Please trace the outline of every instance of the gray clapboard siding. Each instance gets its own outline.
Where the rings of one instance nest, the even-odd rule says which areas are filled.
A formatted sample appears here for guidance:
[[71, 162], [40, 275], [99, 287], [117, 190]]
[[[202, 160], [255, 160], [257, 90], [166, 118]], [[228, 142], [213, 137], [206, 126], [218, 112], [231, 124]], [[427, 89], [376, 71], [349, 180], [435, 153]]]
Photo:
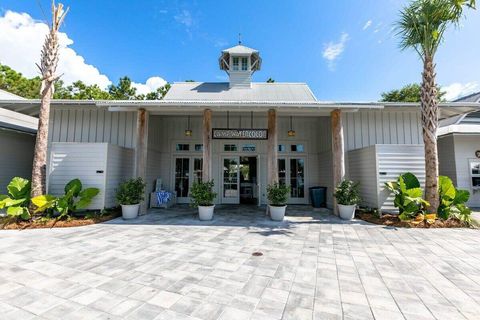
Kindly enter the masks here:
[[458, 183], [456, 168], [455, 152], [454, 135], [446, 135], [448, 136], [438, 137], [438, 146], [439, 168], [439, 174], [450, 177], [455, 185], [459, 184]]
[[106, 143], [81, 143], [69, 142], [57, 143], [53, 142], [51, 146], [47, 182], [49, 194], [59, 196], [64, 194], [64, 186], [71, 180], [77, 178], [81, 181], [84, 187], [95, 187], [100, 189], [100, 193], [94, 199], [87, 209], [101, 209], [115, 206], [115, 190], [121, 181], [133, 176], [133, 166], [134, 150], [125, 148]]
[[18, 132], [17, 131], [0, 129], [0, 194], [6, 193], [6, 187], [13, 177], [22, 177], [30, 180], [32, 171], [33, 155], [35, 143], [35, 135]]
[[416, 175], [423, 187], [425, 182], [424, 145], [379, 145], [381, 144], [354, 150], [348, 151], [348, 175], [349, 179], [360, 183], [360, 193], [362, 197], [364, 205], [374, 208], [378, 208], [383, 211], [390, 212], [398, 212], [393, 205], [393, 197], [384, 186], [385, 182], [395, 181], [399, 175], [406, 172], [410, 172]]
[[49, 139], [50, 142], [104, 142], [128, 148], [135, 148], [136, 112], [108, 112], [106, 109], [93, 107], [61, 108], [52, 108], [50, 116]]

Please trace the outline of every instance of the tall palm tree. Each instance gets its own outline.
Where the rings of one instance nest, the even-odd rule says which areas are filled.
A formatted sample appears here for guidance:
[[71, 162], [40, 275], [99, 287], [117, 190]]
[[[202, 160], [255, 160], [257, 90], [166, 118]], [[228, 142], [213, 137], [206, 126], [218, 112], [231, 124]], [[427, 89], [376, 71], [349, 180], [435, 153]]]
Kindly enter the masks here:
[[41, 64], [37, 65], [40, 70], [42, 78], [42, 85], [40, 91], [41, 99], [38, 128], [34, 154], [32, 174], [32, 189], [31, 194], [33, 197], [46, 193], [46, 169], [47, 153], [50, 104], [54, 91], [54, 83], [60, 78], [56, 75], [56, 71], [59, 55], [58, 31], [68, 11], [63, 9], [63, 5], [59, 3], [57, 7], [52, 0], [52, 22], [50, 30], [46, 37], [41, 53]]
[[464, 8], [470, 8], [475, 9], [475, 0], [414, 0], [400, 12], [400, 19], [397, 23], [397, 30], [401, 40], [400, 45], [402, 49], [413, 48], [419, 55], [423, 63], [423, 67], [421, 91], [421, 115], [425, 153], [425, 163], [426, 177], [425, 196], [430, 205], [427, 211], [435, 214], [439, 204], [438, 181], [438, 157], [437, 146], [438, 108], [437, 89], [435, 81], [436, 76], [434, 58], [439, 46], [443, 40], [444, 33], [450, 25], [458, 26], [460, 20], [463, 16]]

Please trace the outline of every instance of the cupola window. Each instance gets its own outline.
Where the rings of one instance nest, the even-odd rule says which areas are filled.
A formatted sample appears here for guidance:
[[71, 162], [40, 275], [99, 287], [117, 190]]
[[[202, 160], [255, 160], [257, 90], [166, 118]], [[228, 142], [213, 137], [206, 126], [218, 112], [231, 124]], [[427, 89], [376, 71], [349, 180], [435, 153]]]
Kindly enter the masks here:
[[246, 57], [244, 57], [240, 60], [242, 60], [242, 71], [247, 71], [248, 69], [248, 58]]
[[234, 71], [238, 71], [239, 69], [239, 59], [240, 58], [236, 57], [231, 58], [233, 59], [233, 69]]

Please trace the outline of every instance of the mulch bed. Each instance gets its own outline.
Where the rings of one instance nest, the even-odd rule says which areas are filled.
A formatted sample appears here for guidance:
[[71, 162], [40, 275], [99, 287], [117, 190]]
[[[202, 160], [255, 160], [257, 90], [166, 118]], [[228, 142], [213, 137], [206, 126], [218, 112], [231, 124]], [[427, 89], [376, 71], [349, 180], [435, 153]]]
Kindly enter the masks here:
[[372, 213], [357, 211], [356, 214], [356, 218], [375, 224], [389, 226], [393, 227], [414, 228], [469, 228], [466, 224], [456, 219], [440, 220], [436, 218], [435, 223], [429, 224], [424, 221], [417, 224], [413, 223], [410, 221], [403, 221], [399, 219], [397, 215], [387, 214], [382, 214], [382, 218]]
[[69, 219], [62, 220], [50, 219], [38, 219], [31, 221], [10, 221], [6, 224], [5, 224], [8, 220], [8, 218], [0, 218], [0, 229], [17, 230], [29, 229], [52, 228], [63, 228], [84, 226], [94, 224], [100, 223], [114, 219], [122, 215], [119, 210], [115, 210], [102, 215], [96, 215], [90, 218], [80, 217], [72, 217]]

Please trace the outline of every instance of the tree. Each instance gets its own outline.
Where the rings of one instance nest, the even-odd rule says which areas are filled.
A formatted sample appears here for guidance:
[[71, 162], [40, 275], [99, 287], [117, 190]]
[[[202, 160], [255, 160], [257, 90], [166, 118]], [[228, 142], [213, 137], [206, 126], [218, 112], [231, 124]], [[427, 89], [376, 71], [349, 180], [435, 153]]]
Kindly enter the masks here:
[[170, 88], [171, 86], [168, 82], [165, 86], [157, 88], [157, 90], [150, 93], [146, 94], [145, 99], [148, 100], [161, 100], [166, 94]]
[[269, 83], [275, 83], [275, 80], [270, 77], [269, 80], [268, 78], [266, 82]]
[[110, 85], [108, 90], [110, 95], [111, 95], [112, 99], [117, 100], [132, 100], [136, 99], [136, 88], [132, 87], [132, 82], [130, 78], [126, 76], [120, 78], [118, 85]]
[[[70, 85], [66, 87], [61, 86], [58, 90], [57, 88], [53, 98], [57, 99], [66, 99], [89, 100], [108, 100], [112, 99], [110, 93], [103, 90], [96, 84], [92, 85], [87, 85], [81, 81], [77, 81]], [[56, 82], [60, 83], [61, 81]]]
[[436, 75], [434, 59], [438, 48], [442, 42], [445, 30], [452, 24], [458, 26], [460, 20], [463, 16], [464, 8], [475, 8], [475, 0], [414, 0], [400, 12], [400, 18], [397, 24], [397, 30], [400, 37], [400, 48], [405, 49], [412, 48], [417, 52], [423, 63], [423, 67], [421, 91], [421, 115], [425, 153], [425, 167], [426, 175], [425, 196], [430, 205], [426, 210], [430, 213], [435, 213], [439, 205], [438, 174], [437, 132], [438, 124], [438, 95], [435, 80]]
[[0, 64], [0, 89], [1, 89], [25, 98], [36, 99], [40, 98], [39, 94], [42, 82], [40, 77], [36, 77], [31, 79], [26, 78], [20, 73], [10, 68], [9, 66]]
[[40, 90], [41, 102], [40, 107], [39, 120], [34, 153], [31, 187], [31, 196], [35, 197], [40, 195], [46, 193], [46, 166], [47, 154], [48, 134], [50, 103], [54, 93], [54, 87], [55, 83], [58, 79], [56, 72], [59, 56], [59, 50], [58, 31], [63, 22], [68, 10], [64, 11], [63, 6], [60, 2], [57, 7], [52, 0], [52, 24], [45, 40], [41, 53], [41, 62], [38, 66], [40, 70], [42, 84]]
[[[392, 90], [387, 92], [383, 92], [381, 95], [382, 97], [381, 102], [421, 102], [421, 85], [415, 83], [413, 84], [409, 84], [405, 86], [400, 89]], [[440, 101], [444, 101], [443, 97], [446, 93], [437, 86], [437, 99]]]

